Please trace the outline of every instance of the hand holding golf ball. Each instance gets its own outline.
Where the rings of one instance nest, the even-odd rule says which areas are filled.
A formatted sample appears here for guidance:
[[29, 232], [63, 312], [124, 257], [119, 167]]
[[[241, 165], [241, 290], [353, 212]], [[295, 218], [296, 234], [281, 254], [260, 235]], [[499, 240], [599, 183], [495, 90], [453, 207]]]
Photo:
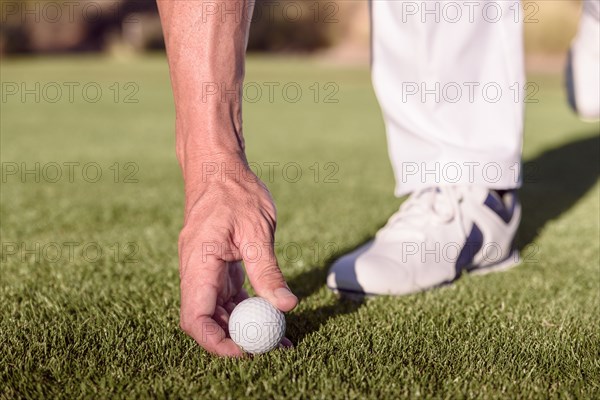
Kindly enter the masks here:
[[278, 346], [283, 338], [285, 333], [286, 325], [284, 314], [273, 306], [268, 300], [258, 297], [253, 297], [240, 302], [234, 309], [230, 316], [228, 325], [230, 335], [233, 341], [245, 351], [252, 354], [261, 354], [272, 350]]
[[[186, 165], [190, 172], [186, 173], [186, 218], [179, 239], [181, 292], [180, 327], [210, 353], [221, 356], [241, 356], [254, 350], [240, 341], [241, 345], [235, 344], [228, 331], [229, 321], [234, 309], [249, 297], [242, 286], [245, 280], [244, 268], [257, 296], [265, 299], [277, 309], [286, 312], [294, 308], [298, 300], [289, 289], [278, 265], [273, 245], [276, 221], [276, 210], [267, 188], [258, 178], [249, 179], [253, 173], [247, 166], [246, 161], [234, 155], [223, 154], [210, 162], [217, 162], [225, 170], [233, 170], [243, 165], [246, 169], [241, 175], [244, 179], [221, 179], [221, 174], [210, 175], [205, 182], [197, 179], [195, 165]], [[239, 325], [248, 339], [252, 339], [252, 327]], [[280, 340], [285, 345], [292, 345], [286, 338]], [[274, 337], [279, 335], [275, 329]]]

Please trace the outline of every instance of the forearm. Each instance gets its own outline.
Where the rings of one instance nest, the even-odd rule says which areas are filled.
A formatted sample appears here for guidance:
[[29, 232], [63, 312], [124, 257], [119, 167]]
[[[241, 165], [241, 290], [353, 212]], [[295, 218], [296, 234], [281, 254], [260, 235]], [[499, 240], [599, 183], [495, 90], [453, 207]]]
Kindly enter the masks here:
[[202, 174], [202, 162], [215, 161], [231, 155], [244, 158], [244, 143], [242, 131], [241, 100], [241, 88], [243, 81], [245, 56], [251, 12], [254, 0], [225, 1], [215, 6], [232, 8], [236, 5], [239, 15], [207, 13], [206, 2], [199, 0], [157, 0], [165, 38], [176, 112], [177, 155], [181, 165], [187, 189]]

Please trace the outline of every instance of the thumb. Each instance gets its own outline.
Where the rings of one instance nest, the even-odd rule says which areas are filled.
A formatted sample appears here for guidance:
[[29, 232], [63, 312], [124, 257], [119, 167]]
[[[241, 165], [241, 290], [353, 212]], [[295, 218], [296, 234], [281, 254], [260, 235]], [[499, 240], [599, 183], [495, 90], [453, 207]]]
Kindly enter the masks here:
[[290, 290], [277, 263], [272, 241], [270, 240], [262, 243], [250, 242], [245, 243], [242, 247], [242, 255], [249, 280], [256, 293], [270, 302], [278, 309], [285, 312], [289, 311], [297, 305], [298, 299]]

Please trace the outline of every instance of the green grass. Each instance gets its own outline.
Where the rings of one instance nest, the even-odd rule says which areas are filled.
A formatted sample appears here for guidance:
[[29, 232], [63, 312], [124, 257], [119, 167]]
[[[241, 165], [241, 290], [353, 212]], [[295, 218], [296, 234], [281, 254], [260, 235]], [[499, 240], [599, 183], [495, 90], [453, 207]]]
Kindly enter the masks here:
[[[302, 297], [298, 308], [288, 315], [288, 334], [296, 348], [242, 360], [212, 358], [178, 329], [177, 237], [182, 221], [182, 181], [174, 153], [174, 113], [164, 57], [155, 56], [138, 60], [121, 61], [99, 58], [67, 58], [5, 61], [2, 65], [2, 82], [97, 82], [105, 92], [98, 103], [86, 103], [76, 89], [74, 102], [21, 102], [16, 96], [1, 104], [1, 153], [3, 166], [55, 162], [98, 163], [104, 174], [98, 183], [85, 182], [78, 168], [71, 184], [64, 178], [57, 183], [8, 176], [2, 184], [1, 231], [3, 249], [0, 279], [0, 398], [156, 397], [249, 398], [416, 398], [545, 398], [549, 397], [590, 398], [600, 396], [600, 290], [599, 249], [598, 125], [580, 123], [566, 108], [559, 76], [529, 77], [540, 85], [539, 102], [528, 107], [524, 155], [530, 172], [522, 192], [525, 213], [519, 242], [526, 260], [522, 266], [507, 273], [461, 279], [453, 286], [402, 298], [377, 298], [361, 304], [338, 300], [323, 284], [330, 261], [371, 237], [400, 203], [392, 196], [393, 179], [387, 156], [382, 122], [366, 68], [345, 69], [299, 59], [250, 58], [247, 70], [247, 82], [298, 82], [305, 95], [296, 104], [283, 101], [279, 90], [272, 104], [265, 98], [245, 105], [245, 129], [249, 158], [260, 166], [278, 206], [277, 256], [293, 290]], [[65, 254], [53, 263], [51, 252], [37, 262], [33, 256], [12, 255], [6, 245], [51, 250], [49, 243], [79, 242], [72, 258]], [[138, 103], [113, 102], [110, 84], [136, 82]], [[336, 82], [338, 103], [313, 102], [312, 83]], [[105, 254], [94, 263], [80, 253], [85, 243], [98, 243]], [[282, 166], [294, 162], [302, 168], [302, 179], [292, 184], [293, 175], [283, 176]], [[127, 161], [137, 164], [136, 183], [122, 183]], [[124, 263], [129, 241], [137, 247], [136, 263]], [[267, 162], [279, 162], [272, 180], [267, 178]], [[117, 184], [109, 167], [117, 162], [122, 170]], [[335, 182], [324, 181], [336, 165]], [[316, 180], [313, 166], [317, 162], [320, 173]]]

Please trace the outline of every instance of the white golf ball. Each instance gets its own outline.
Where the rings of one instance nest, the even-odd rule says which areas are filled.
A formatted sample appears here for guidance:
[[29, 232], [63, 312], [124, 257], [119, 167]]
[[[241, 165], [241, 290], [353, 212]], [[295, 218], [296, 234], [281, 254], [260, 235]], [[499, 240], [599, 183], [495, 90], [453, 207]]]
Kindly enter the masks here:
[[270, 302], [263, 298], [257, 297], [253, 297], [240, 302], [234, 309], [230, 316], [228, 327], [231, 339], [245, 351], [252, 354], [258, 354], [267, 352], [277, 347], [285, 334], [286, 326], [284, 314], [273, 306]]

